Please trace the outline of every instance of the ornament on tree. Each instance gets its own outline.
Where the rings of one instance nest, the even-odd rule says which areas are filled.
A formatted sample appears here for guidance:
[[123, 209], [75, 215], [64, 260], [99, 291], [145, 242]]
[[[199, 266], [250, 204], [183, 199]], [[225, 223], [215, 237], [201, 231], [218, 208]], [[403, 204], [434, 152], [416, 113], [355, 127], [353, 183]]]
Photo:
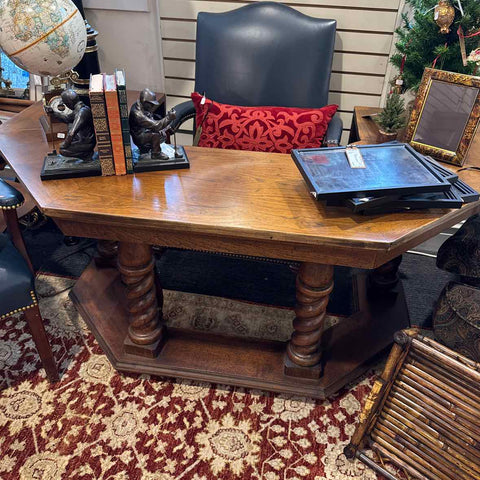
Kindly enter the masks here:
[[480, 48], [477, 48], [470, 53], [467, 59], [469, 61], [474, 62], [478, 64], [480, 63]]
[[440, 28], [440, 33], [444, 34], [448, 34], [450, 31], [450, 27], [455, 17], [455, 10], [448, 0], [440, 0], [435, 7], [434, 14], [434, 19], [436, 23]]
[[395, 76], [390, 83], [392, 87], [391, 89], [391, 93], [401, 94], [404, 93], [404, 82], [402, 74], [398, 74], [400, 75]]
[[[480, 0], [452, 0], [448, 2], [454, 9], [455, 16], [450, 27], [451, 33], [445, 35], [439, 32], [439, 27], [435, 21], [432, 7], [436, 4], [441, 7], [441, 0], [404, 0], [410, 8], [410, 13], [402, 16], [404, 22], [396, 31], [398, 38], [396, 42], [397, 51], [392, 56], [391, 61], [398, 69], [403, 78], [405, 89], [416, 91], [420, 85], [425, 66], [435, 62], [437, 67], [447, 71], [471, 75], [475, 72], [477, 66], [475, 62], [466, 61], [467, 54], [479, 46], [478, 39], [480, 39]], [[465, 65], [461, 50], [465, 43]], [[459, 30], [458, 35], [452, 33]]]

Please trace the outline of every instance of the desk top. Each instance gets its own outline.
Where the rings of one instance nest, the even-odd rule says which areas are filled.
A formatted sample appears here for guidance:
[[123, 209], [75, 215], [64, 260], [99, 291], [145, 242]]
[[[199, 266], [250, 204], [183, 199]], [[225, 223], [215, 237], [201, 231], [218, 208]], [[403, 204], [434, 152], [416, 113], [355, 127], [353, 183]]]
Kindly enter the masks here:
[[[475, 213], [480, 210], [480, 201], [457, 210], [432, 210], [374, 216], [354, 215], [345, 208], [326, 207], [312, 198], [302, 177], [289, 155], [185, 147], [191, 163], [190, 170], [139, 173], [135, 175], [57, 180], [42, 182], [39, 177], [44, 158], [50, 149], [38, 120], [42, 112], [41, 104], [35, 104], [6, 123], [0, 130], [0, 150], [44, 212], [62, 225], [77, 222], [107, 226], [114, 230], [163, 231], [185, 237], [233, 239], [259, 245], [258, 255], [305, 260], [370, 268], [377, 266]], [[466, 171], [459, 176], [476, 189], [480, 189], [480, 172]], [[279, 251], [267, 252], [261, 245], [278, 245]], [[107, 237], [100, 230], [96, 238]], [[218, 246], [219, 251], [231, 251], [224, 247]]]

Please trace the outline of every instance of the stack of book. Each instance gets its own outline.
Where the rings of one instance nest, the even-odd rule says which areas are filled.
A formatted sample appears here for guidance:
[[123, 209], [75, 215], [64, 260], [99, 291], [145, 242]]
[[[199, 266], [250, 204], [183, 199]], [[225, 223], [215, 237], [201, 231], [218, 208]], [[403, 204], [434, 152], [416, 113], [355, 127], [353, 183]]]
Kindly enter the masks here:
[[89, 93], [91, 108], [97, 140], [97, 145], [102, 175], [122, 175], [133, 173], [133, 165], [128, 114], [125, 75], [124, 70], [116, 70], [115, 74], [101, 74], [91, 75]]
[[317, 200], [326, 200], [328, 206], [348, 206], [354, 213], [377, 214], [415, 209], [436, 208], [460, 208], [463, 204], [479, 200], [479, 193], [458, 178], [456, 174], [431, 158], [420, 154], [407, 144], [392, 143], [379, 145], [366, 145], [355, 147], [336, 147], [332, 148], [292, 150], [292, 157], [308, 185], [312, 196]]

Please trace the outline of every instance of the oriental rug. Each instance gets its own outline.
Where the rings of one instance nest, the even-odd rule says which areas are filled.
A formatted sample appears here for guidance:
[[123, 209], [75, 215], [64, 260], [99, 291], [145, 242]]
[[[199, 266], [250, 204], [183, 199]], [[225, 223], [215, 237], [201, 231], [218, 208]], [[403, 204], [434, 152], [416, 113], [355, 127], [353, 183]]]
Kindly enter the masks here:
[[[87, 480], [208, 480], [212, 479], [319, 480], [376, 480], [377, 475], [358, 461], [352, 463], [345, 458], [342, 451], [354, 431], [358, 416], [373, 383], [373, 371], [328, 400], [324, 401], [239, 388], [140, 375], [126, 375], [115, 371], [74, 308], [67, 294], [75, 280], [56, 276], [40, 275], [37, 282], [40, 305], [57, 362], [61, 371], [61, 382], [52, 386], [46, 379], [25, 322], [21, 316], [12, 317], [0, 323], [0, 479], [5, 480], [49, 480], [64, 479]], [[226, 329], [232, 333], [285, 339], [290, 335], [292, 310], [206, 296], [166, 291], [165, 315], [170, 323], [190, 322], [191, 326], [204, 330]], [[260, 325], [256, 320], [260, 317], [265, 320]]]

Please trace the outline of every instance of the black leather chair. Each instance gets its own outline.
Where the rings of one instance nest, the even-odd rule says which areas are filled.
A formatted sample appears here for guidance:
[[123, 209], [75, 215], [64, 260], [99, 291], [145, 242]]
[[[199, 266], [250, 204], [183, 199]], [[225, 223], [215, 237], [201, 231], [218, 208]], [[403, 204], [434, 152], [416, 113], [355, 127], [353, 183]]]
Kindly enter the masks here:
[[[197, 25], [195, 90], [213, 100], [223, 103], [247, 106], [276, 106], [310, 108], [318, 108], [327, 105], [337, 21], [310, 17], [280, 3], [268, 2], [257, 2], [226, 13], [198, 13]], [[330, 123], [323, 143], [333, 147], [339, 144], [342, 132], [342, 122], [337, 113]], [[195, 111], [191, 100], [176, 106], [177, 117], [174, 127], [177, 131], [184, 121], [195, 116]]]
[[48, 378], [52, 382], [57, 381], [59, 377], [52, 352], [43, 324], [34, 287], [34, 272], [19, 227], [16, 209], [22, 205], [24, 201], [23, 195], [0, 178], [0, 209], [3, 213], [7, 227], [7, 233], [0, 233], [0, 320], [8, 317], [15, 313], [23, 312], [25, 316]]

